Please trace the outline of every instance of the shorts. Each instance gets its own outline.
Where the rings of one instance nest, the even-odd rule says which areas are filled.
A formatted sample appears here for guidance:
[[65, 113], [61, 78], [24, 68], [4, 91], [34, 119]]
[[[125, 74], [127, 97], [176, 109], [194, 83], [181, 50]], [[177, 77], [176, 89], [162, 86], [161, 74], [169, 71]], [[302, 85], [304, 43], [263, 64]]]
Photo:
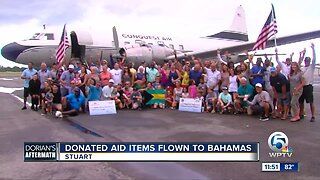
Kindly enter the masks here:
[[24, 87], [24, 98], [26, 98], [30, 95], [29, 88]]
[[208, 102], [207, 102], [209, 107], [213, 107], [213, 101], [212, 100], [208, 100]]
[[287, 92], [286, 94], [287, 98], [285, 99], [279, 98], [283, 95], [281, 94], [282, 93], [278, 94], [277, 104], [282, 105], [290, 105], [291, 99], [291, 97], [290, 92]]
[[302, 95], [300, 96], [299, 101], [300, 104], [304, 103], [305, 99], [307, 103], [313, 103], [313, 86], [310, 84], [305, 86], [304, 85]]
[[[258, 104], [257, 104], [250, 106], [251, 110], [256, 113], [257, 112], [258, 113], [262, 113], [264, 110], [264, 108]], [[272, 111], [272, 107], [270, 103], [269, 105], [270, 113]]]
[[241, 107], [248, 107], [248, 103], [244, 101], [242, 100], [244, 99], [240, 99], [240, 103]]

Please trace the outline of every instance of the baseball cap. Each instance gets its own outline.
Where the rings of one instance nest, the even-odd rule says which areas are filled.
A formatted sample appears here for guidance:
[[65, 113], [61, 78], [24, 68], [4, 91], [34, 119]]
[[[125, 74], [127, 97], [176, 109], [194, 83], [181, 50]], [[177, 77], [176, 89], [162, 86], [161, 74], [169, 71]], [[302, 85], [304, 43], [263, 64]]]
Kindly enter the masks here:
[[74, 87], [74, 92], [80, 92], [80, 90], [77, 86], [75, 89]]
[[259, 87], [262, 88], [262, 84], [261, 83], [257, 83], [255, 86], [255, 87]]
[[271, 67], [270, 70], [270, 72], [276, 72], [276, 68], [275, 67]]
[[74, 69], [74, 65], [70, 64], [68, 67], [68, 69]]
[[109, 83], [114, 83], [114, 81], [115, 80], [111, 79], [110, 78]]
[[222, 90], [228, 90], [228, 87], [222, 87]]

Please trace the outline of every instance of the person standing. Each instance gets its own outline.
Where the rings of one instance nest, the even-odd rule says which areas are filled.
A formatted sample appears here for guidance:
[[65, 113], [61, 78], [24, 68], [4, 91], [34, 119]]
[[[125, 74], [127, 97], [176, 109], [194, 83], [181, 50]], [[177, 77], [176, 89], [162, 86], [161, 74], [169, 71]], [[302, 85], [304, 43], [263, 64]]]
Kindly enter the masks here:
[[281, 115], [281, 120], [286, 120], [288, 115], [290, 100], [290, 84], [286, 77], [281, 73], [280, 73], [276, 70], [277, 69], [273, 67], [269, 70], [271, 71], [270, 83], [273, 89], [273, 94], [275, 99], [277, 99], [277, 108], [278, 114], [274, 114], [274, 118], [275, 118]]
[[114, 80], [114, 85], [117, 85], [121, 83], [122, 81], [122, 70], [120, 68], [118, 63], [115, 63], [114, 68], [115, 69], [110, 70], [110, 72], [112, 76], [113, 82]]
[[299, 112], [299, 99], [302, 94], [303, 88], [303, 87], [305, 84], [305, 79], [303, 76], [303, 72], [301, 71], [297, 62], [292, 62], [291, 67], [290, 73], [288, 77], [290, 81], [290, 85], [291, 103], [291, 108], [293, 116], [291, 120], [292, 122], [299, 121], [300, 119]]
[[156, 67], [155, 69], [155, 64], [151, 64], [150, 68], [146, 68], [146, 74], [147, 82], [155, 83], [153, 82], [155, 82], [155, 78], [159, 75], [159, 73], [157, 69]]
[[61, 94], [63, 97], [68, 95], [69, 89], [71, 85], [71, 82], [74, 78], [74, 65], [71, 64], [68, 66], [68, 70], [64, 71], [62, 74], [60, 78], [60, 82], [62, 86], [61, 85], [60, 91], [61, 89]]
[[216, 62], [212, 62], [210, 66], [210, 69], [206, 68], [205, 68], [207, 76], [207, 86], [208, 88], [212, 88], [214, 92], [215, 92], [218, 97], [219, 93], [219, 85], [221, 82], [221, 75], [220, 71], [217, 70], [216, 66]]
[[299, 100], [300, 106], [300, 118], [303, 118], [304, 116], [304, 102], [306, 99], [306, 102], [310, 104], [311, 116], [312, 116], [310, 120], [312, 122], [316, 121], [315, 120], [315, 107], [313, 101], [313, 90], [314, 74], [316, 63], [316, 55], [314, 45], [312, 42], [311, 47], [313, 54], [312, 63], [310, 57], [306, 57], [304, 61], [305, 65], [305, 66], [301, 68], [305, 78], [305, 84], [303, 87], [303, 91], [301, 96]]
[[28, 65], [28, 69], [26, 69], [22, 72], [21, 79], [22, 79], [24, 80], [23, 84], [24, 88], [24, 107], [23, 105], [22, 110], [25, 110], [26, 108], [27, 97], [28, 97], [30, 93], [29, 92], [29, 82], [31, 78], [32, 80], [32, 76], [38, 72], [33, 68], [33, 64], [31, 61]]
[[44, 85], [47, 79], [50, 78], [51, 78], [51, 73], [47, 70], [47, 66], [46, 63], [41, 63], [41, 68], [38, 72], [39, 79], [41, 83], [40, 90], [40, 104], [39, 108], [41, 109], [41, 105], [44, 98], [46, 92], [45, 91], [45, 85]]
[[264, 71], [265, 71], [261, 64], [262, 64], [262, 60], [259, 56], [259, 58], [257, 58], [257, 62], [256, 63], [251, 69], [250, 75], [251, 83], [254, 86], [258, 83], [262, 84], [263, 88], [264, 86], [264, 81], [263, 77], [264, 75]]

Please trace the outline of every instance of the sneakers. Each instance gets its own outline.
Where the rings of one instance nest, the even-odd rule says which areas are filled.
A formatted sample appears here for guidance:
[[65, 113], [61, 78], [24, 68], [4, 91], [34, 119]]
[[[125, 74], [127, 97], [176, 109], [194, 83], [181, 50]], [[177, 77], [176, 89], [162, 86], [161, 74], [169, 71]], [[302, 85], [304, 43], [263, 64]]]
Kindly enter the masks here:
[[311, 117], [310, 122], [314, 122], [315, 121], [315, 117]]
[[26, 110], [27, 109], [26, 106], [24, 106], [20, 109], [22, 110]]
[[259, 120], [262, 121], [268, 121], [269, 119], [269, 117], [267, 116], [262, 116], [262, 118], [261, 116]]

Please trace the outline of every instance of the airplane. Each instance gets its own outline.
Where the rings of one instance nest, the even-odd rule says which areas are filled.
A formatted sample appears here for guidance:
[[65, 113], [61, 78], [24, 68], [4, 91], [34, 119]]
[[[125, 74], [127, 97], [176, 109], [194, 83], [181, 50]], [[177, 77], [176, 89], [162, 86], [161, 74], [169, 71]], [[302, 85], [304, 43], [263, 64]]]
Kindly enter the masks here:
[[[148, 34], [144, 34], [129, 32], [122, 32], [118, 33], [116, 27], [112, 27], [112, 33], [108, 33], [96, 30], [86, 31], [82, 29], [77, 29], [70, 31], [69, 38], [71, 47], [66, 50], [66, 63], [75, 60], [90, 62], [94, 59], [96, 60], [109, 59], [111, 55], [119, 55], [125, 58], [127, 62], [134, 62], [135, 65], [139, 65], [142, 62], [150, 63], [154, 61], [159, 64], [163, 64], [167, 60], [187, 58], [185, 56], [194, 56], [205, 59], [216, 57], [218, 48], [222, 52], [226, 51], [231, 52], [226, 61], [238, 62], [245, 59], [245, 55], [241, 54], [244, 50], [249, 50], [253, 48], [255, 42], [249, 42], [245, 17], [245, 12], [241, 4], [237, 9], [231, 25], [228, 29], [218, 33], [198, 38], [183, 38]], [[35, 66], [39, 66], [43, 61], [49, 65], [55, 62], [55, 53], [60, 40], [61, 34], [49, 32], [36, 33], [29, 39], [11, 43], [4, 46], [1, 51], [2, 56], [8, 60], [23, 64], [33, 62]], [[277, 46], [318, 38], [320, 37], [320, 30], [310, 32], [277, 38]], [[274, 47], [274, 40], [271, 39], [267, 43], [267, 47]]]

